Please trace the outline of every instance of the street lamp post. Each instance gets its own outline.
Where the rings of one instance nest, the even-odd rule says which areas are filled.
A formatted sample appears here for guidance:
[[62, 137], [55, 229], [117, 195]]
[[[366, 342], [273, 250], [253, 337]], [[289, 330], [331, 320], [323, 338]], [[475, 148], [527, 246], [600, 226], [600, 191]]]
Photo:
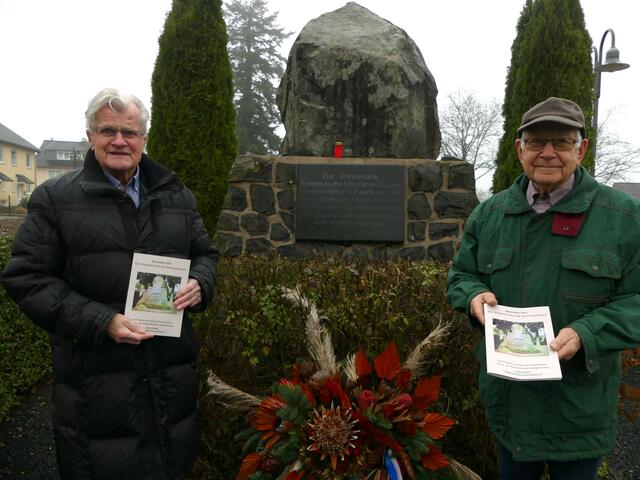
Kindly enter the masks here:
[[[598, 122], [598, 109], [601, 85], [601, 72], [613, 72], [629, 68], [630, 64], [621, 63], [619, 59], [619, 51], [615, 46], [615, 35], [613, 29], [607, 29], [604, 33], [601, 40], [599, 50], [592, 46], [592, 50], [594, 54], [594, 70], [595, 74], [594, 91], [595, 96], [593, 108], [592, 126], [593, 128], [592, 151], [593, 160], [591, 168], [591, 175], [595, 176], [595, 169], [597, 146]], [[611, 46], [606, 53], [605, 62], [602, 63], [603, 46], [608, 33], [611, 33]]]

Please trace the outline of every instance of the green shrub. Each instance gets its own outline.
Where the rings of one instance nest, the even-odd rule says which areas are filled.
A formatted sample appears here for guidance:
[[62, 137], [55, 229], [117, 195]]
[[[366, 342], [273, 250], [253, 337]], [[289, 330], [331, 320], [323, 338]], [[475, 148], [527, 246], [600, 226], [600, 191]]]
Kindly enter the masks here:
[[[17, 405], [24, 394], [51, 372], [50, 348], [47, 334], [21, 313], [18, 307], [8, 295], [2, 286], [0, 286], [0, 424], [5, 418], [11, 407]], [[0, 236], [0, 271], [3, 270], [11, 254], [12, 237]]]
[[[457, 325], [447, 345], [432, 357], [428, 374], [442, 374], [443, 403], [440, 407], [460, 423], [447, 434], [446, 451], [485, 478], [495, 478], [495, 454], [492, 440], [478, 400], [476, 386], [477, 365], [473, 356], [473, 349], [481, 335], [472, 329], [467, 320], [449, 308], [444, 297], [446, 267], [431, 263], [350, 263], [329, 259], [321, 259], [293, 262], [278, 258], [245, 258], [223, 259], [220, 265], [215, 305], [196, 320], [202, 347], [200, 368], [204, 379], [207, 370], [211, 370], [228, 383], [249, 392], [265, 394], [274, 381], [289, 374], [289, 369], [295, 361], [308, 356], [305, 342], [304, 323], [307, 314], [281, 297], [281, 287], [297, 288], [309, 299], [315, 302], [331, 333], [337, 357], [341, 360], [361, 346], [371, 353], [380, 353], [391, 339], [395, 340], [403, 358], [434, 328], [440, 317]], [[220, 405], [211, 397], [204, 397], [202, 408], [204, 423], [201, 453], [194, 477], [208, 480], [233, 478], [239, 465], [241, 442], [233, 441], [233, 436], [247, 426], [244, 412], [235, 412]]]
[[11, 213], [15, 215], [25, 215], [27, 211], [27, 210], [25, 207], [21, 206], [14, 206], [16, 207], [12, 207]]

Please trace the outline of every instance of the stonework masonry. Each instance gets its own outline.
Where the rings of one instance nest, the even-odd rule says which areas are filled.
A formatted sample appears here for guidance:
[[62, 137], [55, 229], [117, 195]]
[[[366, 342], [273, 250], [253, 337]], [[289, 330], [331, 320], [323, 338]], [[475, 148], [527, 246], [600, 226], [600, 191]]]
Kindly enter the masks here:
[[[358, 158], [339, 159], [320, 157], [278, 156], [257, 156], [249, 154], [237, 157], [229, 174], [229, 187], [215, 233], [215, 243], [223, 256], [278, 254], [291, 259], [303, 259], [318, 256], [334, 256], [346, 259], [366, 259], [395, 260], [403, 258], [414, 260], [434, 260], [447, 263], [452, 259], [462, 234], [464, 222], [478, 202], [475, 191], [474, 171], [470, 164], [455, 160], [440, 161], [424, 159]], [[406, 168], [405, 223], [405, 239], [403, 243], [360, 243], [296, 241], [295, 230], [297, 172], [299, 164], [388, 165], [402, 165]]]

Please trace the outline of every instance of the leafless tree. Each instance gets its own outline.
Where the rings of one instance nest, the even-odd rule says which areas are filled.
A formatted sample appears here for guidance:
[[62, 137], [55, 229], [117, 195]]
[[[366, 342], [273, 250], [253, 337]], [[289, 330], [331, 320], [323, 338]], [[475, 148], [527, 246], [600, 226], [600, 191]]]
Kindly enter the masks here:
[[442, 142], [441, 152], [443, 156], [451, 156], [468, 162], [473, 165], [476, 175], [476, 180], [480, 178], [493, 170], [495, 166], [495, 159], [497, 152], [498, 142], [502, 133], [502, 121], [501, 108], [498, 102], [494, 100], [484, 103], [478, 100], [473, 92], [458, 90], [446, 96], [448, 101], [441, 110], [440, 123]]
[[595, 177], [601, 183], [610, 185], [615, 181], [624, 182], [628, 182], [631, 176], [640, 171], [640, 147], [635, 146], [619, 137], [616, 133], [610, 131], [608, 123], [612, 112], [610, 110], [604, 119], [600, 124], [598, 128], [595, 168]]

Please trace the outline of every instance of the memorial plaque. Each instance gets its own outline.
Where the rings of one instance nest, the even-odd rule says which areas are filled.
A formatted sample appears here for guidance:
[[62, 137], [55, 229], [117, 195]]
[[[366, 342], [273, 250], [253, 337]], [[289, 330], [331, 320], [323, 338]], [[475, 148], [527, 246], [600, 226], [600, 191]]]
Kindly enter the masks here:
[[377, 166], [363, 165], [313, 164], [315, 165], [299, 165], [298, 174], [295, 231], [296, 240], [388, 242], [403, 242], [405, 230], [405, 168], [400, 165]]

